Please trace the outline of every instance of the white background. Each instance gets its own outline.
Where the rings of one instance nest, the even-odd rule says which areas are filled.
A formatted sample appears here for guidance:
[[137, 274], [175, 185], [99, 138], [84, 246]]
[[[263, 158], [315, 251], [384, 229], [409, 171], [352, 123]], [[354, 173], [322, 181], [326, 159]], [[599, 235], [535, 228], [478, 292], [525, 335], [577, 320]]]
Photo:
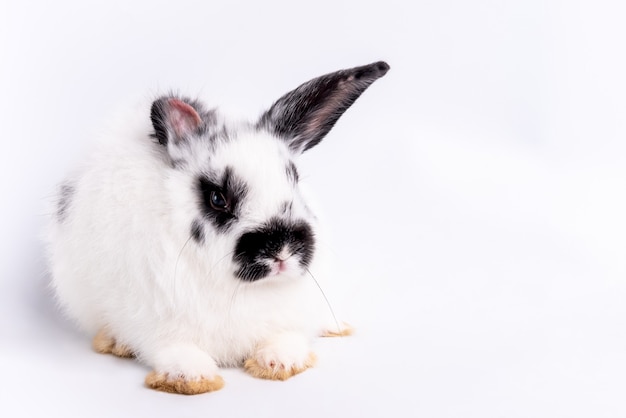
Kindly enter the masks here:
[[[3, 2], [0, 6], [0, 245], [0, 415], [38, 417], [212, 416], [217, 417], [622, 417], [626, 416], [626, 16], [622, 1], [340, 1], [178, 2], [109, 0], [92, 2], [57, 1]], [[334, 289], [327, 289], [335, 309], [358, 328], [353, 338], [318, 341], [319, 366], [284, 383], [257, 380], [236, 369], [224, 370], [225, 389], [191, 398], [154, 392], [141, 385], [148, 370], [135, 362], [92, 353], [88, 337], [79, 334], [57, 314], [49, 292], [39, 235], [46, 218], [44, 206], [55, 185], [80, 156], [104, 122], [123, 102], [171, 89], [203, 97], [252, 118], [279, 96], [314, 76], [382, 59], [392, 65], [388, 75], [374, 84], [344, 116], [324, 142], [305, 156], [301, 168], [328, 212], [338, 263]]]

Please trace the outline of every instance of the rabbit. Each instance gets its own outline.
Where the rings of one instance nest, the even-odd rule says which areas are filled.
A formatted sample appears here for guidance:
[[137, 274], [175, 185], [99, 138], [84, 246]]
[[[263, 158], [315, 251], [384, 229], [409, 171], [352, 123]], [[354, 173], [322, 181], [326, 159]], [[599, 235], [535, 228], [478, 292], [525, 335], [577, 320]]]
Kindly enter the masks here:
[[144, 382], [148, 388], [174, 393], [195, 394], [219, 390], [224, 386], [218, 367], [242, 367], [255, 377], [282, 381], [313, 366], [317, 359], [310, 349], [315, 336], [348, 335], [351, 327], [332, 321], [314, 278], [327, 275], [323, 228], [299, 183], [298, 157], [321, 141], [348, 107], [376, 80], [386, 74], [389, 67], [384, 61], [316, 77], [281, 97], [254, 122], [232, 122], [199, 101], [169, 93], [138, 107], [102, 138], [89, 159], [60, 185], [47, 237], [48, 262], [52, 284], [60, 309], [92, 338], [95, 351], [134, 358], [151, 369]]

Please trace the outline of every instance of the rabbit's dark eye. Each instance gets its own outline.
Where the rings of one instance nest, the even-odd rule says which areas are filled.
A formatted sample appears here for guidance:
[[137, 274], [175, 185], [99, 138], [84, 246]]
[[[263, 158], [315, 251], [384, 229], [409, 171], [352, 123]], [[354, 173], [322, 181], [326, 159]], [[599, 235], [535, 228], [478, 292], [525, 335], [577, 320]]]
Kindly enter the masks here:
[[227, 201], [222, 193], [218, 191], [210, 191], [209, 202], [212, 208], [219, 211], [228, 211], [229, 207]]
[[247, 194], [247, 185], [235, 175], [228, 166], [221, 177], [212, 172], [210, 177], [203, 175], [198, 178], [197, 186], [199, 207], [203, 216], [214, 224], [218, 231], [222, 232], [227, 230], [238, 217], [239, 209]]

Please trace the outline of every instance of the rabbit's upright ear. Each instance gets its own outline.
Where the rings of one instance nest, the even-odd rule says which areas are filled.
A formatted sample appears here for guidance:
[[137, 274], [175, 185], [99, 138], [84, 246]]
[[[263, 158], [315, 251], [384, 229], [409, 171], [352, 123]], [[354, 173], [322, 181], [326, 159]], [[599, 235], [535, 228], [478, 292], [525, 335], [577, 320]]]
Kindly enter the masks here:
[[269, 110], [262, 115], [258, 123], [258, 127], [266, 129], [287, 141], [291, 150], [300, 153], [318, 144], [327, 134], [339, 118], [373, 82], [387, 73], [389, 66], [384, 62], [378, 62], [368, 65], [339, 71], [322, 76], [309, 81], [283, 96], [274, 103]]
[[196, 103], [173, 97], [162, 97], [153, 102], [151, 109], [151, 120], [155, 131], [154, 135], [160, 144], [167, 146], [178, 145], [188, 139], [190, 135], [197, 133], [203, 123], [203, 120], [199, 113], [199, 110], [192, 106]]

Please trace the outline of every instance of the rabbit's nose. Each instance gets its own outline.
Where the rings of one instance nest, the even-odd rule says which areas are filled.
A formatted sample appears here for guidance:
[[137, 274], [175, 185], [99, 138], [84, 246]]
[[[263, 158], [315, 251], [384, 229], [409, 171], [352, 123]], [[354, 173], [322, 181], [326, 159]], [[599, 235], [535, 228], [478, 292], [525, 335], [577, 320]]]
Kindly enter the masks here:
[[288, 265], [287, 261], [291, 258], [293, 254], [285, 248], [281, 251], [281, 253], [275, 256], [274, 259], [275, 265], [279, 272], [283, 272], [287, 270], [288, 269]]
[[284, 247], [279, 254], [275, 255], [274, 257], [277, 262], [284, 262], [290, 258], [293, 255], [291, 251], [286, 247]]

